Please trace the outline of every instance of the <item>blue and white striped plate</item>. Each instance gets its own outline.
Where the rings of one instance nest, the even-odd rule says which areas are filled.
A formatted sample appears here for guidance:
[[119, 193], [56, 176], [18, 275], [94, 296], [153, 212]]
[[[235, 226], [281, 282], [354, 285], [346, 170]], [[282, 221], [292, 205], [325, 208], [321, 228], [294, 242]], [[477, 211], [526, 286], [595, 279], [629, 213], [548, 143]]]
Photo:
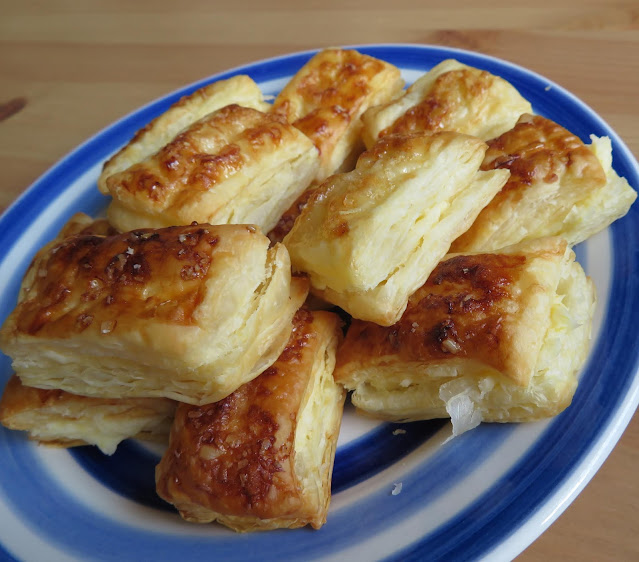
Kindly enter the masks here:
[[[594, 474], [617, 441], [639, 402], [639, 336], [631, 322], [639, 312], [638, 272], [639, 219], [637, 206], [624, 218], [577, 249], [578, 258], [598, 286], [599, 300], [593, 349], [572, 405], [561, 415], [551, 421], [521, 425], [484, 425], [445, 444], [450, 431], [447, 421], [420, 422], [401, 426], [406, 432], [393, 432], [400, 426], [364, 420], [347, 408], [337, 453], [333, 484], [333, 499], [327, 523], [319, 532], [306, 529], [239, 535], [218, 526], [188, 524], [155, 496], [153, 472], [160, 452], [131, 441], [121, 445], [115, 455], [107, 458], [91, 447], [64, 450], [35, 446], [21, 433], [0, 429], [0, 558], [32, 560], [147, 560], [258, 559], [262, 560], [369, 559], [433, 560], [510, 559], [524, 549], [562, 512]], [[238, 68], [181, 89], [127, 116], [80, 146], [37, 181], [0, 219], [0, 320], [6, 317], [15, 304], [20, 280], [34, 252], [48, 241], [74, 212], [101, 213], [107, 200], [97, 192], [96, 179], [103, 161], [139, 129], [180, 97], [213, 80], [244, 72], [256, 80], [267, 94], [274, 94], [313, 53], [307, 52], [272, 59]], [[531, 102], [536, 112], [555, 120], [587, 141], [591, 133], [612, 138], [615, 168], [636, 190], [639, 186], [639, 166], [617, 135], [588, 107], [556, 84], [514, 65], [474, 53], [438, 47], [397, 45], [361, 46], [359, 50], [398, 65], [409, 83], [440, 61], [450, 57], [505, 77]], [[5, 381], [11, 373], [9, 358], [0, 356], [0, 377]]]

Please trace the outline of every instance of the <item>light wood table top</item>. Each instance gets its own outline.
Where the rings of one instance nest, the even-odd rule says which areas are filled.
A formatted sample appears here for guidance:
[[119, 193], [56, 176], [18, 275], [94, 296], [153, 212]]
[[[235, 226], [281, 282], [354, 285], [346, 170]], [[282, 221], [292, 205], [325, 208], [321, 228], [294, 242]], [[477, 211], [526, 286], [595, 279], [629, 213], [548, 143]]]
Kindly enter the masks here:
[[[636, 157], [639, 153], [639, 5], [637, 1], [573, 0], [537, 0], [522, 6], [499, 0], [471, 3], [460, 0], [425, 1], [411, 0], [378, 1], [266, 2], [248, 1], [226, 2], [221, 9], [212, 1], [84, 2], [61, 1], [46, 2], [1, 0], [0, 11], [0, 166], [3, 172], [0, 193], [0, 210], [5, 208], [43, 172], [82, 141], [125, 114], [167, 92], [230, 67], [289, 52], [329, 46], [374, 43], [417, 43], [460, 47], [499, 57], [533, 70], [568, 89], [597, 111], [620, 135]], [[556, 522], [517, 559], [525, 562], [556, 560], [639, 560], [639, 415], [635, 415], [621, 440], [588, 486]]]

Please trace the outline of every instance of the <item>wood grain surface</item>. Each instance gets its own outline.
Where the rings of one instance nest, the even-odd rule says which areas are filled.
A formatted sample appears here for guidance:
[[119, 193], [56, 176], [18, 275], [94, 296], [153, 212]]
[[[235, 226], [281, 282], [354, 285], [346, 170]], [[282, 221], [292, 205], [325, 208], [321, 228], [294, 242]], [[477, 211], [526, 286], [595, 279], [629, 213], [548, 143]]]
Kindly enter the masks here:
[[[43, 172], [82, 141], [139, 106], [181, 86], [237, 65], [290, 52], [328, 46], [373, 43], [417, 43], [459, 47], [499, 57], [531, 69], [568, 89], [597, 111], [619, 134], [637, 158], [639, 146], [639, 1], [541, 0], [526, 3], [487, 1], [438, 0], [350, 1], [264, 2], [240, 0], [222, 4], [213, 0], [172, 2], [77, 1], [0, 1], [0, 210], [4, 209]], [[593, 480], [556, 522], [517, 558], [522, 562], [557, 560], [639, 560], [639, 416], [635, 415], [615, 449]]]

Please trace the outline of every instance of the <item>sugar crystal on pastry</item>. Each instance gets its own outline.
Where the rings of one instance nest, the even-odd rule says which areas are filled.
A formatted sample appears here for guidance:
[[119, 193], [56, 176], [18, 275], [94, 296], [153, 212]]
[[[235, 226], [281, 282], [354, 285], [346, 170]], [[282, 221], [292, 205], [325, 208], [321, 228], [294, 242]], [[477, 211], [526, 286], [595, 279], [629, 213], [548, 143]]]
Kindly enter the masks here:
[[313, 312], [302, 309], [295, 315], [290, 340], [278, 360], [258, 377], [219, 402], [201, 406], [179, 405], [171, 432], [170, 444], [156, 470], [157, 491], [160, 496], [174, 505], [186, 520], [198, 522], [217, 521], [237, 531], [249, 531], [282, 528], [293, 528], [308, 525], [318, 528], [324, 524], [330, 500], [331, 477], [345, 394], [333, 378], [336, 348], [341, 336], [339, 317], [329, 312]]
[[255, 224], [266, 232], [276, 224], [282, 214], [311, 182], [318, 165], [318, 151], [307, 137], [279, 116], [232, 104], [206, 115], [173, 138], [155, 153], [123, 170], [106, 178], [105, 183], [112, 200], [106, 213], [110, 221], [119, 230], [189, 224], [194, 221], [216, 224]]
[[390, 135], [382, 139], [370, 150], [361, 155], [354, 171], [332, 176], [316, 189], [284, 241], [289, 251], [294, 269], [309, 274], [313, 292], [324, 299], [343, 308], [354, 317], [386, 325], [392, 324], [399, 319], [411, 294], [424, 283], [429, 274], [448, 250], [450, 243], [468, 228], [481, 209], [491, 200], [507, 180], [508, 172], [501, 170], [485, 172], [479, 170], [487, 145], [477, 138], [451, 132], [432, 134]]
[[482, 166], [482, 170], [505, 169], [510, 171], [510, 180], [479, 215], [469, 230], [453, 243], [452, 251], [492, 250], [526, 240], [547, 236], [562, 236], [572, 245], [581, 242], [626, 214], [637, 195], [625, 179], [618, 176], [612, 167], [611, 143], [607, 137], [600, 138], [592, 136], [592, 145], [585, 145], [580, 139], [558, 124], [541, 116], [523, 115], [513, 129], [490, 141]]
[[360, 117], [369, 107], [389, 101], [400, 93], [404, 83], [398, 68], [386, 62], [353, 50], [330, 48], [317, 53], [298, 71], [278, 95], [273, 104], [273, 111], [283, 116], [313, 141], [320, 152], [320, 167], [315, 179], [321, 181], [334, 172], [351, 170], [357, 156], [364, 148], [360, 140], [362, 125]]
[[367, 147], [372, 146], [376, 140], [388, 134], [402, 134], [420, 131], [433, 131], [449, 130], [476, 136], [484, 140], [490, 139], [512, 128], [521, 114], [531, 112], [531, 106], [509, 82], [486, 71], [462, 64], [452, 58], [437, 65], [411, 85], [402, 97], [371, 108], [363, 114], [363, 137]]
[[38, 258], [24, 278], [18, 303], [0, 331], [0, 348], [12, 358], [14, 370], [27, 386], [65, 390], [80, 395], [104, 397], [165, 397], [197, 404], [219, 400], [261, 372], [276, 359], [289, 338], [291, 318], [306, 296], [306, 281], [291, 279], [289, 254], [281, 244], [269, 249], [269, 240], [252, 225], [197, 225], [139, 230], [112, 236], [76, 236], [66, 239]]
[[128, 168], [144, 160], [154, 154], [184, 130], [203, 117], [227, 105], [234, 104], [268, 112], [269, 104], [264, 101], [262, 92], [256, 83], [247, 75], [238, 75], [225, 80], [221, 80], [207, 85], [180, 99], [168, 109], [138, 131], [130, 141], [104, 164], [102, 172], [98, 180], [98, 187], [102, 193], [108, 194], [109, 190], [106, 183], [107, 178]]
[[577, 374], [588, 354], [595, 301], [594, 287], [581, 268], [565, 240], [558, 238], [543, 238], [488, 253], [450, 254], [436, 267], [425, 284], [413, 295], [400, 321], [389, 327], [381, 327], [369, 322], [353, 321], [339, 351], [335, 379], [352, 392], [352, 402], [361, 412], [383, 419], [402, 421], [452, 417], [454, 434], [459, 434], [483, 421], [494, 422], [532, 421], [556, 415], [569, 405], [577, 385]]

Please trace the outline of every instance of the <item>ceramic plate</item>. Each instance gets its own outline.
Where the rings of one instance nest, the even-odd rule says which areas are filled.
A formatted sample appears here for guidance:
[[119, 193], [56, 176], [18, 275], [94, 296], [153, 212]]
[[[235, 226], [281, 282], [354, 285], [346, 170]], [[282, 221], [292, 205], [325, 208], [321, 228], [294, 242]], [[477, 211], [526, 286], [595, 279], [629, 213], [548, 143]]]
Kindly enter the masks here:
[[[0, 556], [29, 560], [167, 560], [240, 559], [280, 560], [351, 559], [452, 560], [488, 558], [495, 560], [512, 558], [534, 540], [568, 505], [597, 470], [622, 433], [639, 401], [639, 338], [633, 320], [639, 312], [639, 253], [639, 218], [637, 204], [626, 217], [577, 248], [577, 257], [598, 287], [599, 302], [592, 350], [572, 405], [563, 414], [547, 422], [518, 425], [484, 425], [449, 442], [450, 426], [444, 420], [401, 425], [366, 422], [347, 407], [335, 463], [332, 503], [327, 523], [321, 530], [287, 530], [240, 535], [219, 526], [187, 524], [155, 495], [153, 474], [160, 452], [134, 441], [124, 442], [110, 458], [89, 447], [66, 450], [33, 445], [19, 432], [0, 430]], [[275, 94], [313, 54], [306, 51], [234, 69], [181, 89], [123, 118], [75, 150], [37, 181], [0, 219], [0, 319], [5, 319], [15, 303], [20, 281], [33, 253], [50, 239], [74, 212], [101, 213], [107, 201], [95, 187], [101, 164], [139, 129], [180, 97], [209, 82], [243, 72], [258, 82], [266, 94]], [[429, 46], [381, 45], [357, 48], [400, 67], [408, 84], [442, 60], [451, 57], [506, 78], [533, 104], [534, 111], [556, 121], [589, 142], [589, 134], [611, 137], [615, 170], [638, 189], [639, 169], [629, 150], [601, 118], [564, 89], [527, 70], [496, 59], [464, 51]], [[0, 377], [5, 381], [11, 373], [8, 357], [0, 358]]]

